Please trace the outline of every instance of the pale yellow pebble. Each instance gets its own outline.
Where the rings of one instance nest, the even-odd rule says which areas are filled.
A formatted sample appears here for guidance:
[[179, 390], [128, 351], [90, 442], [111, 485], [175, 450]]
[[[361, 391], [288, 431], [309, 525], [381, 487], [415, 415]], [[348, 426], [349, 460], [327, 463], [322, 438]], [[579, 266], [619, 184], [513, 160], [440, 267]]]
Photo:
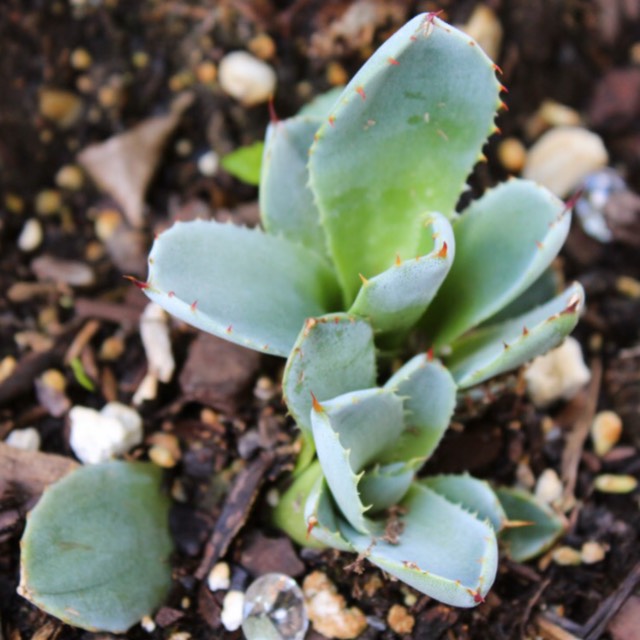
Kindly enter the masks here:
[[40, 377], [41, 382], [46, 386], [58, 392], [62, 393], [66, 390], [67, 382], [65, 376], [58, 369], [47, 369]]
[[581, 550], [581, 559], [584, 564], [594, 564], [600, 562], [605, 558], [607, 550], [602, 544], [594, 541], [588, 541], [583, 544]]
[[630, 298], [635, 299], [640, 298], [640, 281], [639, 281], [632, 277], [623, 275], [617, 278], [616, 283], [616, 288], [618, 292]]
[[80, 97], [75, 94], [68, 91], [50, 88], [42, 88], [39, 94], [39, 110], [41, 115], [55, 123], [59, 128], [63, 129], [71, 127], [78, 121], [81, 114], [83, 105]]
[[349, 75], [343, 66], [339, 62], [333, 61], [327, 66], [326, 75], [327, 82], [332, 86], [339, 86], [346, 85], [349, 80]]
[[95, 87], [94, 81], [90, 76], [86, 74], [82, 74], [77, 77], [75, 82], [77, 90], [84, 94], [88, 94], [94, 91]]
[[148, 66], [150, 60], [149, 56], [146, 52], [142, 51], [138, 51], [133, 53], [131, 59], [133, 66], [139, 69], [143, 69]]
[[123, 338], [120, 336], [114, 335], [116, 336], [110, 336], [105, 339], [100, 347], [99, 358], [104, 361], [115, 361], [123, 355], [125, 348], [125, 344]]
[[10, 356], [5, 356], [0, 362], [0, 382], [2, 382], [12, 375], [17, 365], [16, 357]]
[[44, 237], [44, 233], [41, 222], [37, 218], [32, 218], [26, 221], [17, 240], [17, 245], [20, 250], [26, 252], [31, 252], [38, 248], [41, 244]]
[[629, 58], [630, 62], [634, 65], [640, 65], [640, 42], [637, 42], [630, 46], [629, 53]]
[[84, 183], [84, 175], [81, 169], [76, 165], [65, 165], [58, 170], [55, 177], [55, 181], [57, 186], [63, 189], [66, 189], [70, 191], [76, 191], [80, 190]]
[[207, 579], [207, 585], [211, 591], [224, 590], [228, 589], [230, 585], [230, 568], [228, 563], [224, 562], [217, 562], [209, 573]]
[[156, 628], [156, 624], [151, 616], [146, 615], [142, 618], [140, 622], [140, 626], [148, 633], [152, 633]]
[[625, 494], [634, 491], [637, 487], [637, 479], [631, 475], [601, 474], [595, 478], [594, 487], [599, 491], [603, 493]]
[[43, 216], [50, 216], [59, 212], [62, 205], [62, 200], [60, 192], [52, 189], [47, 189], [37, 193], [35, 201], [35, 209], [37, 214]]
[[100, 212], [96, 218], [94, 226], [96, 237], [103, 242], [110, 240], [123, 221], [122, 216], [116, 209], [108, 209]]
[[400, 635], [407, 635], [412, 633], [415, 623], [415, 617], [409, 613], [406, 607], [395, 603], [390, 609], [387, 616], [387, 622], [392, 631]]
[[202, 84], [212, 84], [217, 78], [217, 67], [213, 62], [209, 61], [204, 61], [199, 64], [196, 68], [195, 73], [197, 81]]
[[91, 241], [86, 244], [84, 255], [87, 261], [90, 262], [96, 262], [102, 259], [105, 255], [105, 247], [99, 242], [95, 241]]
[[275, 91], [277, 80], [276, 74], [273, 68], [262, 60], [245, 51], [234, 51], [224, 56], [218, 67], [218, 74], [220, 86], [225, 93], [240, 102], [243, 106], [251, 107], [268, 101]]
[[595, 415], [590, 431], [595, 453], [601, 457], [607, 454], [618, 442], [622, 434], [623, 425], [620, 416], [612, 411], [602, 411]]
[[552, 558], [554, 563], [563, 566], [576, 566], [582, 563], [581, 553], [577, 550], [568, 546], [560, 546], [552, 552]]
[[262, 60], [269, 60], [273, 58], [276, 52], [276, 46], [274, 40], [267, 34], [262, 33], [256, 36], [249, 41], [248, 46], [249, 51]]
[[71, 65], [74, 69], [79, 70], [86, 70], [91, 66], [92, 62], [92, 57], [86, 49], [82, 48], [77, 48], [72, 51], [70, 58]]
[[181, 601], [181, 607], [184, 609], [188, 609], [191, 605], [191, 601], [189, 597], [185, 596], [184, 596]]
[[158, 445], [154, 445], [149, 449], [148, 454], [150, 460], [156, 465], [162, 468], [173, 468], [177, 464], [177, 460], [173, 456], [171, 452], [162, 446]]
[[509, 172], [515, 174], [519, 174], [522, 170], [526, 162], [527, 156], [526, 148], [521, 141], [513, 137], [508, 137], [500, 142], [497, 150], [498, 158], [502, 166]]
[[8, 211], [14, 214], [21, 214], [24, 210], [24, 200], [17, 195], [12, 193], [7, 193], [4, 197], [4, 204]]
[[552, 469], [545, 469], [539, 477], [536, 484], [535, 491], [535, 497], [542, 502], [546, 504], [552, 504], [562, 497], [563, 489], [562, 483], [556, 471]]

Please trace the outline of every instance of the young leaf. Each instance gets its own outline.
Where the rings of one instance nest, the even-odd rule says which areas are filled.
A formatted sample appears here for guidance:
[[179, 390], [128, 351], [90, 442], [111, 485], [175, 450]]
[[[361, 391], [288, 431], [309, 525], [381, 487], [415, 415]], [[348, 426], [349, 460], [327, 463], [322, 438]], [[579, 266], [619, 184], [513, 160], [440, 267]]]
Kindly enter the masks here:
[[531, 182], [514, 179], [487, 192], [470, 206], [454, 224], [457, 257], [447, 279], [426, 314], [425, 330], [432, 343], [438, 347], [448, 344], [471, 328], [486, 320], [508, 304], [533, 284], [559, 252], [569, 230], [571, 215], [562, 202], [545, 189]]
[[388, 538], [384, 522], [376, 528], [374, 536], [363, 535], [344, 522], [340, 525], [341, 532], [348, 542], [360, 553], [387, 572], [420, 591], [446, 604], [462, 607], [473, 607], [483, 601], [495, 578], [498, 558], [497, 545], [494, 528], [486, 522], [482, 522], [466, 511], [450, 502], [425, 486], [413, 484], [401, 505], [399, 520], [397, 528], [400, 532], [396, 540]]
[[290, 412], [303, 432], [310, 434], [311, 424], [312, 392], [318, 401], [322, 402], [351, 391], [373, 387], [376, 379], [375, 349], [371, 327], [366, 321], [344, 314], [333, 314], [307, 320], [295, 343], [287, 362], [283, 379], [283, 396]]
[[447, 364], [459, 388], [467, 388], [506, 371], [514, 369], [557, 346], [573, 329], [577, 323], [584, 303], [584, 291], [580, 284], [574, 283], [565, 292], [543, 305], [521, 316], [496, 325], [486, 326], [463, 337], [452, 345], [452, 355], [447, 360]]
[[201, 220], [177, 224], [156, 238], [149, 260], [149, 279], [143, 290], [147, 296], [175, 316], [196, 327], [252, 349], [287, 357], [306, 318], [323, 315], [337, 306], [339, 294], [333, 273], [319, 256], [282, 238], [270, 236], [258, 230]]
[[305, 519], [310, 538], [323, 546], [328, 546], [343, 551], [352, 552], [353, 548], [340, 533], [338, 512], [325, 479], [321, 477], [312, 488], [305, 503]]
[[424, 223], [429, 235], [435, 238], [433, 250], [427, 255], [404, 261], [398, 260], [387, 270], [370, 279], [363, 278], [363, 284], [349, 312], [367, 318], [372, 325], [377, 334], [394, 333], [401, 333], [411, 328], [423, 314], [447, 275], [453, 262], [455, 251], [455, 243], [451, 226], [447, 219], [439, 214], [431, 214]]
[[171, 584], [171, 572], [168, 560], [172, 545], [168, 530], [168, 501], [160, 492], [161, 471], [151, 464], [116, 462], [81, 467], [49, 488], [29, 516], [22, 541], [20, 594], [47, 612], [74, 626], [93, 631], [123, 632], [161, 604]]
[[236, 178], [244, 182], [253, 186], [258, 186], [260, 182], [261, 167], [264, 149], [264, 143], [261, 141], [246, 146], [240, 147], [234, 151], [222, 157], [220, 163], [223, 169]]
[[406, 493], [412, 483], [416, 470], [419, 465], [415, 462], [410, 463], [404, 462], [397, 462], [386, 465], [377, 465], [363, 474], [358, 486], [361, 502], [366, 505], [371, 505], [368, 514], [373, 515], [398, 504]]
[[323, 403], [314, 403], [311, 415], [312, 428], [319, 460], [333, 497], [346, 520], [357, 530], [366, 533], [369, 529], [369, 524], [364, 516], [368, 506], [363, 505], [359, 494], [358, 485], [363, 469], [377, 460], [381, 453], [392, 445], [403, 428], [403, 415], [402, 402], [393, 392], [382, 389], [368, 389], [343, 395]]
[[564, 522], [545, 505], [536, 501], [534, 497], [526, 492], [515, 489], [499, 488], [496, 492], [509, 520], [525, 525], [512, 527], [507, 526], [501, 535], [501, 539], [504, 543], [509, 557], [517, 562], [523, 562], [535, 557], [550, 548], [562, 534], [564, 530]]
[[393, 391], [403, 399], [405, 428], [400, 436], [394, 444], [381, 453], [378, 462], [385, 463], [400, 461], [409, 461], [424, 462], [435, 450], [449, 424], [456, 403], [456, 386], [450, 374], [439, 361], [429, 361], [425, 355], [418, 355], [408, 362], [392, 376], [384, 387]]
[[309, 163], [311, 182], [347, 304], [352, 302], [360, 286], [359, 273], [371, 277], [387, 269], [398, 255], [404, 260], [417, 256], [419, 225], [425, 212], [438, 211], [449, 217], [453, 215], [456, 202], [491, 130], [498, 102], [499, 86], [491, 62], [471, 38], [431, 15], [423, 14], [410, 21], [378, 49], [347, 86], [316, 137]]
[[320, 124], [319, 120], [303, 117], [296, 117], [270, 124], [267, 129], [265, 150], [261, 176], [260, 205], [263, 224], [267, 232], [276, 235], [281, 234], [293, 242], [301, 244], [323, 256], [327, 255], [325, 234], [320, 225], [319, 214], [308, 185], [309, 178], [307, 166], [309, 149], [313, 141], [314, 135]]

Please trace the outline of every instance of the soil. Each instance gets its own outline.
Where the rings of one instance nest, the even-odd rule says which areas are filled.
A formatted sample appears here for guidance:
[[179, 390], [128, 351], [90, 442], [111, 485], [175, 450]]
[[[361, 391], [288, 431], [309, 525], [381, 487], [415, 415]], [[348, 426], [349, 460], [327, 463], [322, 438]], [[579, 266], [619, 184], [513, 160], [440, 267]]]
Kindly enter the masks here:
[[[279, 84], [273, 107], [280, 117], [288, 117], [314, 96], [351, 76], [379, 43], [416, 12], [443, 10], [443, 18], [460, 25], [470, 17], [476, 1], [270, 0], [143, 0], [4, 0], [0, 5], [0, 189], [0, 359], [13, 356], [18, 365], [0, 385], [0, 436], [30, 425], [40, 432], [43, 452], [65, 456], [68, 462], [31, 455], [0, 471], [0, 622], [6, 639], [90, 638], [94, 635], [60, 624], [18, 596], [19, 544], [25, 516], [46, 484], [70, 467], [67, 408], [76, 404], [98, 408], [111, 399], [129, 403], [148, 367], [137, 324], [147, 298], [121, 276], [145, 277], [146, 252], [155, 232], [176, 219], [199, 215], [256, 222], [257, 191], [220, 170], [207, 176], [197, 162], [210, 148], [221, 154], [261, 139], [270, 116], [267, 104], [244, 107], [221, 91], [210, 71], [227, 51], [250, 48], [275, 67]], [[524, 566], [505, 560], [487, 602], [472, 610], [451, 609], [386, 578], [375, 592], [364, 588], [379, 571], [369, 565], [359, 574], [344, 554], [301, 550], [268, 526], [263, 507], [267, 490], [292, 467], [294, 430], [278, 392], [282, 361], [258, 356], [176, 324], [171, 332], [178, 372], [142, 408], [146, 441], [129, 456], [144, 459], [159, 432], [177, 436], [180, 450], [166, 480], [177, 499], [172, 514], [174, 587], [150, 634], [137, 625], [126, 637], [241, 638], [241, 632], [227, 632], [219, 622], [223, 592], [210, 593], [200, 580], [211, 561], [222, 557], [232, 565], [232, 583], [242, 589], [253, 576], [273, 569], [300, 578], [317, 568], [327, 573], [351, 606], [358, 606], [373, 622], [359, 638], [387, 640], [400, 637], [385, 624], [391, 605], [407, 603], [416, 625], [407, 637], [420, 639], [607, 638], [629, 640], [640, 637], [640, 565], [638, 491], [616, 496], [594, 491], [594, 477], [603, 472], [640, 476], [640, 313], [639, 208], [633, 199], [640, 190], [640, 6], [639, 0], [486, 0], [505, 30], [499, 59], [509, 110], [498, 118], [503, 137], [512, 136], [530, 145], [530, 121], [544, 100], [553, 99], [578, 111], [587, 127], [603, 136], [613, 166], [628, 180], [630, 201], [617, 205], [609, 220], [617, 241], [604, 245], [585, 235], [576, 222], [560, 259], [565, 278], [581, 280], [587, 291], [588, 310], [575, 332], [592, 371], [592, 383], [571, 401], [536, 410], [517, 384], [471, 415], [461, 415], [426, 471], [467, 471], [497, 483], [513, 484], [519, 464], [525, 460], [536, 477], [548, 467], [575, 484], [576, 506], [568, 512], [568, 529], [562, 543], [578, 549], [591, 540], [608, 549], [604, 561], [561, 567], [547, 556]], [[143, 227], [138, 229], [86, 176], [80, 184], [61, 182], [59, 168], [77, 163], [78, 151], [166, 112], [175, 96], [186, 89], [194, 96], [162, 151], [155, 150], [158, 168], [147, 190]], [[595, 410], [615, 410], [625, 423], [622, 440], [607, 457], [596, 457], [586, 434]], [[476, 193], [507, 176], [497, 156], [499, 136], [487, 145], [488, 163], [478, 166], [471, 181]], [[43, 241], [27, 251], [17, 245], [26, 220], [39, 219]], [[64, 374], [66, 389], [54, 394], [43, 388], [40, 375], [53, 367]], [[370, 19], [350, 34], [343, 17], [353, 9], [370, 11]], [[47, 114], [43, 115], [43, 101], [55, 90], [67, 92]], [[116, 241], [98, 224], [107, 219], [119, 220]], [[89, 381], [75, 375], [69, 364], [77, 357]]]

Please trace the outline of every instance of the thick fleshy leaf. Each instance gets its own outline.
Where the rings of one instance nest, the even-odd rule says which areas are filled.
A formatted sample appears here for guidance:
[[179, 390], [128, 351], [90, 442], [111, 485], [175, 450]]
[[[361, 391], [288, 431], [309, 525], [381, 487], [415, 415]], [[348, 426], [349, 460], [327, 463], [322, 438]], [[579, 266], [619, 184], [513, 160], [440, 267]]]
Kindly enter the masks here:
[[535, 557], [550, 548], [564, 532], [564, 523], [551, 509], [535, 500], [531, 494], [515, 489], [500, 488], [496, 492], [509, 521], [519, 524], [532, 523], [527, 526], [506, 527], [503, 531], [500, 538], [505, 545], [509, 557], [518, 562], [523, 562]]
[[400, 461], [412, 461], [423, 462], [431, 455], [439, 443], [449, 424], [456, 403], [456, 386], [449, 372], [439, 361], [430, 361], [427, 356], [417, 355], [409, 361], [390, 378], [384, 388], [395, 391], [403, 400], [405, 412], [405, 429], [396, 442], [378, 457], [378, 463], [390, 463]]
[[454, 231], [457, 256], [449, 275], [426, 314], [425, 329], [430, 340], [437, 348], [448, 344], [468, 330], [492, 316], [516, 298], [534, 283], [558, 253], [568, 233], [571, 217], [564, 204], [543, 187], [525, 180], [512, 180], [487, 192], [470, 206], [454, 224]]
[[382, 389], [369, 389], [345, 394], [321, 404], [314, 403], [311, 413], [312, 428], [318, 457], [333, 497], [346, 520], [357, 530], [366, 533], [370, 528], [364, 514], [369, 505], [363, 505], [359, 493], [358, 485], [363, 469], [375, 462], [380, 455], [394, 443], [404, 427], [402, 402], [393, 392]]
[[362, 285], [350, 312], [367, 318], [377, 333], [402, 332], [412, 327], [424, 313], [449, 271], [454, 259], [455, 243], [451, 226], [447, 219], [439, 214], [431, 214], [425, 221], [425, 226], [429, 228], [429, 236], [434, 238], [434, 247], [430, 254], [403, 261], [398, 258], [392, 267], [370, 279], [363, 278]]
[[506, 515], [495, 493], [487, 482], [474, 478], [467, 474], [459, 475], [446, 474], [424, 478], [418, 482], [431, 489], [449, 501], [462, 507], [483, 521], [489, 520], [496, 532], [501, 530], [506, 520]]
[[358, 486], [362, 503], [370, 506], [368, 514], [373, 515], [398, 504], [406, 493], [413, 481], [418, 463], [397, 462], [382, 466], [378, 465], [364, 473]]
[[270, 236], [260, 231], [211, 221], [196, 220], [177, 224], [156, 238], [149, 259], [149, 276], [145, 291], [148, 297], [180, 319], [200, 329], [255, 350], [287, 357], [306, 318], [321, 315], [335, 309], [339, 303], [337, 286], [332, 271], [322, 259], [314, 253], [283, 238]]
[[240, 147], [232, 152], [222, 157], [220, 163], [223, 169], [238, 179], [253, 186], [258, 186], [260, 182], [262, 161], [264, 150], [264, 143], [260, 141], [247, 146]]
[[292, 241], [303, 245], [324, 256], [327, 255], [325, 234], [320, 225], [319, 214], [308, 184], [309, 178], [307, 166], [309, 149], [320, 123], [317, 119], [296, 117], [273, 123], [267, 128], [265, 151], [262, 168], [260, 195], [260, 203], [263, 225], [268, 232], [275, 235], [282, 235]]
[[584, 304], [584, 291], [579, 283], [575, 283], [563, 293], [547, 303], [521, 316], [496, 325], [487, 326], [463, 337], [452, 345], [452, 355], [447, 360], [447, 365], [460, 388], [467, 388], [509, 370], [514, 369], [557, 346], [573, 329], [577, 323]]
[[423, 14], [410, 21], [379, 48], [348, 85], [316, 136], [309, 162], [311, 182], [347, 304], [352, 302], [360, 287], [359, 273], [371, 277], [387, 269], [398, 254], [403, 261], [417, 256], [419, 229], [424, 213], [437, 211], [451, 217], [468, 175], [479, 156], [482, 146], [492, 129], [500, 88], [491, 62], [470, 37], [441, 21], [432, 14]]
[[400, 505], [407, 513], [398, 517], [400, 526], [392, 528], [400, 531], [397, 540], [389, 539], [383, 522], [376, 530], [374, 536], [360, 534], [346, 523], [341, 524], [341, 533], [353, 547], [385, 571], [422, 592], [446, 604], [462, 607], [472, 607], [482, 602], [495, 579], [498, 555], [496, 537], [493, 527], [487, 522], [483, 522], [426, 487], [414, 483]]
[[48, 489], [29, 516], [22, 542], [20, 594], [47, 612], [76, 627], [117, 633], [123, 632], [161, 604], [171, 584], [171, 571], [168, 559], [172, 546], [168, 528], [169, 500], [160, 493], [161, 470], [151, 464], [116, 462], [81, 467]]
[[[329, 116], [332, 109], [344, 90], [344, 86], [339, 86], [331, 89], [324, 93], [317, 96], [310, 102], [301, 108], [297, 115], [307, 117], [318, 118], [320, 121]], [[317, 124], [320, 126], [321, 122]]]
[[312, 392], [320, 403], [348, 392], [374, 387], [376, 380], [376, 363], [372, 329], [366, 321], [346, 314], [333, 314], [307, 320], [295, 343], [287, 362], [283, 380], [283, 393], [288, 409], [303, 432], [310, 433], [311, 422]]

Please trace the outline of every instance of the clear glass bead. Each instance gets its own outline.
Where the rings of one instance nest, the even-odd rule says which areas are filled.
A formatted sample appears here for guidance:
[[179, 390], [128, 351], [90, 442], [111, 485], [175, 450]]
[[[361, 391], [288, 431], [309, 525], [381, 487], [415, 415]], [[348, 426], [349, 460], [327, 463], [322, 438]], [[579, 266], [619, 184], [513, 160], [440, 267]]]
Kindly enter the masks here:
[[308, 626], [308, 620], [304, 603], [304, 597], [302, 591], [295, 580], [283, 574], [271, 573], [260, 577], [251, 584], [245, 593], [244, 616], [242, 628], [247, 640], [303, 640]]

